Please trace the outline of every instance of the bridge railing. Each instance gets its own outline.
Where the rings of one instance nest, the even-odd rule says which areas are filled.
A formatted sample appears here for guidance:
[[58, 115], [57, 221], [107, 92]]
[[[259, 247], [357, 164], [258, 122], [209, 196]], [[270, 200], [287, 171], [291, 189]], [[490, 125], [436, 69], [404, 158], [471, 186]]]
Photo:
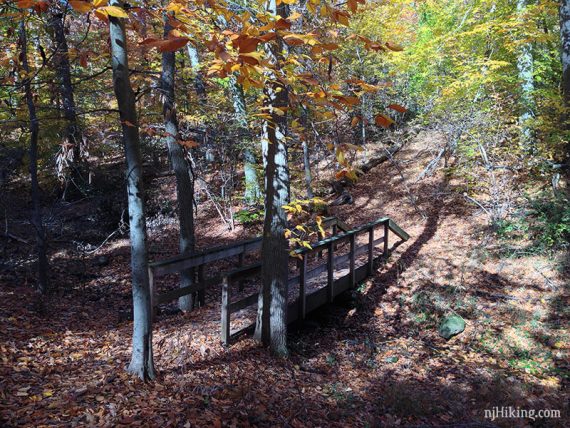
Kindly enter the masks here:
[[[161, 304], [167, 303], [181, 297], [198, 291], [199, 304], [204, 305], [205, 289], [221, 284], [223, 279], [223, 273], [207, 278], [205, 274], [207, 266], [226, 259], [237, 256], [237, 262], [238, 268], [243, 267], [246, 254], [251, 254], [261, 249], [262, 238], [259, 237], [229, 245], [215, 247], [189, 255], [182, 255], [149, 264], [149, 274], [151, 293], [151, 304], [153, 308]], [[157, 279], [169, 274], [180, 273], [190, 269], [197, 273], [197, 278], [196, 282], [186, 287], [182, 287], [159, 293], [156, 286]], [[350, 227], [335, 217], [323, 218], [323, 227], [327, 229], [331, 228], [333, 237], [340, 230], [345, 231]]]
[[[296, 300], [288, 304], [288, 323], [305, 318], [307, 313], [328, 302], [332, 302], [334, 298], [368, 276], [372, 275], [374, 267], [374, 249], [381, 244], [383, 245], [382, 257], [388, 258], [389, 252], [389, 230], [402, 240], [397, 245], [409, 239], [409, 235], [389, 218], [381, 218], [374, 221], [322, 240], [311, 245], [312, 249], [304, 248], [296, 250], [298, 274], [287, 281], [289, 286], [299, 286], [299, 292]], [[259, 274], [261, 270], [261, 263], [237, 269], [224, 274], [222, 280], [221, 331], [221, 340], [228, 345], [232, 337], [230, 330], [231, 314], [253, 305], [257, 304], [259, 296], [257, 292], [233, 302], [231, 300], [231, 287], [236, 281], [240, 282], [245, 279]], [[326, 286], [307, 293], [307, 285], [308, 281], [319, 276], [327, 271], [327, 279]], [[311, 254], [320, 253], [327, 251], [327, 262], [308, 268], [308, 259]], [[335, 274], [337, 267], [349, 261], [348, 274], [335, 279]], [[356, 268], [356, 257], [362, 254], [367, 254], [367, 262], [362, 266]], [[349, 242], [349, 251], [345, 254], [337, 254], [339, 245], [345, 242]], [[362, 245], [357, 245], [357, 236], [367, 234], [367, 242]], [[232, 335], [236, 336], [253, 326], [249, 326]], [[377, 237], [376, 233], [379, 228], [382, 232], [382, 236]]]

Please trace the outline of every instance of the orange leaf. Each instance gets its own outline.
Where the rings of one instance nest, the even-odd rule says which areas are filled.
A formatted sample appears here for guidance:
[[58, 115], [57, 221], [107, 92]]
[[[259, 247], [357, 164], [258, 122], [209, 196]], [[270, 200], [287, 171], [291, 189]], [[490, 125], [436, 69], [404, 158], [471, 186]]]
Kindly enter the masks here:
[[351, 127], [356, 127], [360, 121], [360, 116], [357, 116], [353, 117], [353, 118], [351, 122]]
[[357, 10], [357, 4], [358, 4], [357, 0], [348, 0], [347, 4], [352, 13], [355, 13]]
[[267, 42], [276, 38], [277, 36], [278, 35], [274, 32], [269, 32], [259, 37], [259, 39], [263, 41], [263, 42]]
[[177, 50], [183, 47], [189, 42], [189, 38], [185, 37], [179, 37], [170, 39], [164, 41], [164, 43], [159, 46], [158, 49], [161, 52], [172, 52]]
[[303, 45], [304, 43], [304, 41], [294, 35], [290, 34], [292, 35], [287, 35], [283, 37], [283, 38], [288, 45], [292, 46], [296, 46]]
[[242, 54], [254, 52], [257, 48], [258, 45], [261, 41], [261, 39], [254, 37], [246, 37], [242, 38], [239, 38], [235, 44], [234, 46], [238, 45], [239, 49], [239, 53]]
[[86, 52], [82, 52], [80, 55], [79, 60], [80, 58], [80, 65], [85, 68], [86, 67], [88, 66], [88, 61], [87, 63], [88, 57], [88, 53]]
[[389, 128], [391, 126], [395, 123], [391, 118], [382, 114], [378, 114], [375, 118], [375, 121], [376, 125], [381, 126], [385, 128]]
[[401, 113], [405, 113], [407, 110], [408, 109], [398, 104], [391, 104], [387, 107], [389, 108], [396, 111]]
[[281, 18], [275, 22], [275, 28], [278, 29], [290, 29], [291, 25], [292, 25], [291, 22], [287, 21], [286, 19]]
[[23, 9], [29, 8], [35, 5], [35, 0], [19, 0], [16, 4], [18, 8]]
[[44, 12], [48, 10], [49, 4], [47, 1], [39, 1], [34, 7], [34, 11], [35, 9], [36, 13], [41, 14], [41, 12]]
[[318, 45], [322, 48], [326, 50], [335, 50], [339, 48], [339, 45], [335, 43], [324, 43], [320, 45]]
[[199, 146], [199, 143], [192, 140], [186, 140], [184, 141], [178, 141], [178, 144], [190, 149], [190, 148], [194, 148]]
[[335, 95], [334, 98], [338, 100], [340, 102], [348, 106], [353, 106], [358, 105], [360, 101], [358, 97], [352, 96], [339, 96]]
[[177, 37], [169, 39], [163, 39], [149, 38], [140, 43], [147, 46], [151, 48], [155, 47], [161, 52], [170, 52], [175, 51], [185, 46], [190, 40], [186, 37]]
[[70, 0], [69, 3], [73, 9], [74, 10], [80, 13], [86, 13], [90, 12], [93, 8], [93, 5], [87, 2], [78, 0]]
[[335, 174], [335, 178], [338, 180], [339, 180], [347, 176], [348, 172], [344, 169]]

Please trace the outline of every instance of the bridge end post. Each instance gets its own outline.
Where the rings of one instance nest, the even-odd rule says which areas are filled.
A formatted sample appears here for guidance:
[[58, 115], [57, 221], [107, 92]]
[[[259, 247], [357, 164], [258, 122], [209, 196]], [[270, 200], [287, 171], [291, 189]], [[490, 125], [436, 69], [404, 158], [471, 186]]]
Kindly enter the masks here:
[[368, 232], [369, 237], [368, 248], [368, 262], [367, 271], [369, 277], [373, 274], [374, 248], [374, 226], [369, 227], [369, 234]]
[[385, 260], [387, 260], [389, 256], [389, 223], [388, 221], [384, 223], [384, 245], [383, 256]]
[[307, 260], [307, 256], [305, 252], [300, 256], [303, 258], [298, 261], [298, 265], [300, 273], [299, 280], [299, 319], [304, 321], [306, 313], [306, 278]]
[[228, 277], [224, 275], [222, 285], [222, 294], [221, 317], [221, 339], [224, 345], [228, 345], [230, 337], [230, 309], [229, 305], [230, 297]]
[[332, 242], [328, 243], [327, 260], [327, 287], [328, 303], [332, 303], [334, 296], [334, 246]]
[[[205, 288], [201, 288], [198, 292], [198, 300], [200, 308], [205, 306]], [[203, 284], [204, 280], [204, 266], [202, 263], [198, 268], [198, 282], [199, 284]]]
[[351, 234], [349, 240], [350, 238], [350, 269], [349, 273], [350, 277], [350, 284], [351, 288], [354, 288], [356, 284], [355, 263], [355, 252], [356, 254], [355, 245], [355, 239], [356, 235], [354, 232], [353, 234]]

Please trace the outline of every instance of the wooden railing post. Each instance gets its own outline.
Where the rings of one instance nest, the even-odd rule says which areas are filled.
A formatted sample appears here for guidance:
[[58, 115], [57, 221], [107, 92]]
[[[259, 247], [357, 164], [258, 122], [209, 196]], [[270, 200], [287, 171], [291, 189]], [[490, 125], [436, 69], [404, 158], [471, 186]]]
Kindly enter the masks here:
[[[239, 254], [238, 259], [238, 265], [239, 267], [243, 267], [244, 263], [244, 254], [243, 252]], [[238, 283], [238, 288], [240, 292], [243, 291], [244, 287], [244, 280], [242, 279], [240, 279]]]
[[303, 257], [298, 261], [298, 265], [300, 273], [299, 280], [299, 319], [305, 319], [306, 311], [306, 281], [307, 259], [307, 255], [308, 254], [304, 253], [300, 256]]
[[328, 302], [331, 304], [335, 296], [334, 291], [334, 247], [333, 242], [328, 243], [327, 262], [327, 288]]
[[369, 237], [368, 248], [368, 267], [367, 271], [369, 276], [373, 274], [374, 250], [374, 226], [371, 226], [368, 233]]
[[[198, 291], [198, 302], [200, 307], [206, 306], [205, 305], [205, 288], [203, 288]], [[204, 281], [204, 266], [202, 263], [198, 268], [198, 283], [203, 285]]]
[[230, 336], [230, 307], [229, 309], [230, 295], [228, 277], [224, 275], [222, 285], [222, 294], [221, 317], [221, 339], [226, 346], [229, 342]]
[[350, 269], [349, 273], [350, 277], [350, 283], [351, 287], [354, 287], [356, 282], [355, 279], [356, 279], [355, 270], [355, 240], [356, 234], [352, 233], [350, 236]]
[[[332, 225], [332, 236], [336, 236], [338, 232], [338, 227], [336, 223]], [[338, 248], [338, 247], [336, 244], [334, 247], [334, 250], [337, 250]]]
[[384, 243], [383, 256], [386, 261], [388, 259], [389, 243], [389, 223], [387, 220], [384, 224]]

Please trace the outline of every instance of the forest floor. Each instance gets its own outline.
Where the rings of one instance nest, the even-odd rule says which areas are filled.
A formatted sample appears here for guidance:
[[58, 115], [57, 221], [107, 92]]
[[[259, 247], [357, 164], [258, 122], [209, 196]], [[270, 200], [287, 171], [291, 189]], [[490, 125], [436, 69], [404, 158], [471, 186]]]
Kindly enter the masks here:
[[[425, 149], [438, 134], [421, 132], [393, 158], [373, 169], [351, 189], [355, 204], [335, 208], [333, 213], [352, 226], [390, 215], [412, 237], [349, 296], [316, 312], [305, 326], [289, 333], [290, 359], [276, 359], [250, 338], [226, 348], [219, 342], [219, 314], [207, 306], [186, 314], [162, 314], [154, 327], [155, 362], [159, 375], [155, 382], [144, 384], [124, 371], [129, 361], [132, 324], [124, 314], [130, 306], [129, 241], [113, 238], [95, 253], [79, 257], [66, 246], [52, 248], [52, 278], [58, 289], [40, 306], [31, 287], [30, 246], [13, 241], [9, 251], [4, 247], [0, 285], [0, 425], [5, 426], [291, 426], [354, 427], [377, 426], [568, 426], [570, 418], [568, 402], [570, 334], [568, 330], [570, 296], [562, 256], [523, 255], [488, 231], [486, 215], [460, 195], [441, 172], [417, 182], [416, 178], [432, 157]], [[212, 210], [200, 210], [197, 222], [199, 244], [226, 243], [248, 235], [242, 227], [231, 233], [219, 227], [219, 222]], [[510, 406], [528, 410], [552, 409], [561, 411], [561, 419], [485, 419], [485, 410]], [[151, 258], [160, 259], [177, 249], [175, 231], [155, 233], [151, 224]], [[459, 313], [468, 323], [463, 333], [445, 342], [436, 329], [443, 315]], [[172, 179], [156, 184], [161, 194], [172, 195]]]

